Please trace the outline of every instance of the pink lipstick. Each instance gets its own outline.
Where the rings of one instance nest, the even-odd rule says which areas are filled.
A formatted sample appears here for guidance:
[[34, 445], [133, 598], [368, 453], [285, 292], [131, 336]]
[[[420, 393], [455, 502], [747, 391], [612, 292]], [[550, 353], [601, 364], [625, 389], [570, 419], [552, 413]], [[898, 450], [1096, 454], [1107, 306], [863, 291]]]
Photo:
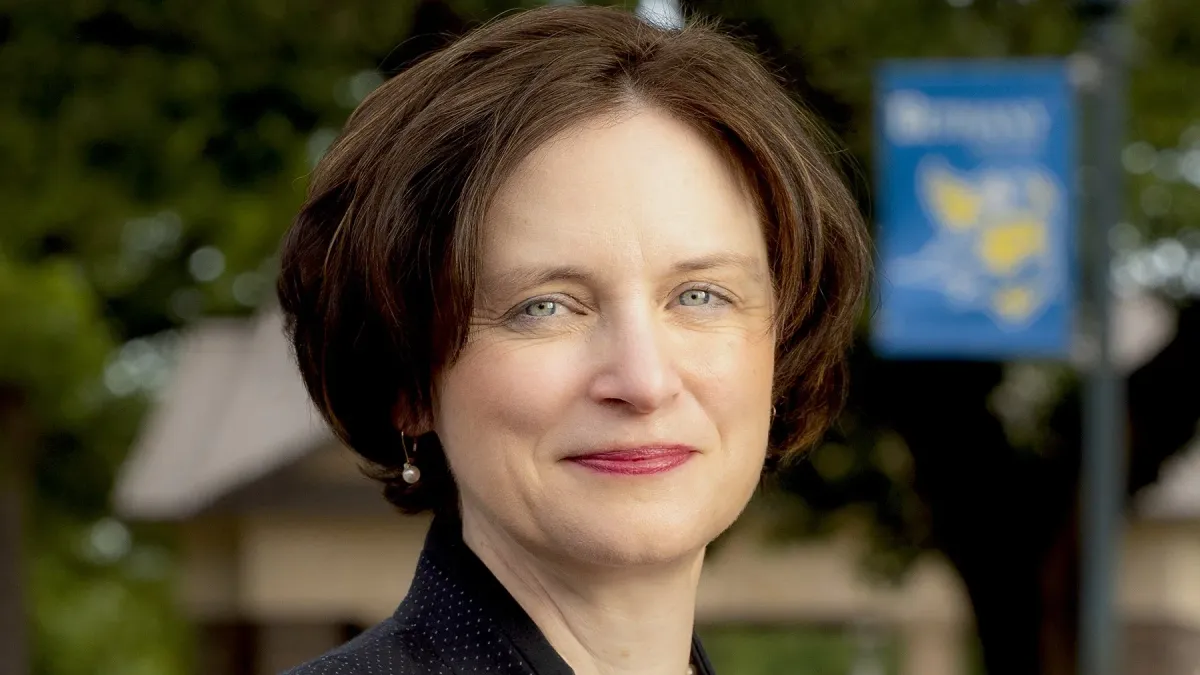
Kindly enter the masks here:
[[661, 445], [617, 449], [570, 457], [571, 461], [597, 472], [620, 475], [646, 475], [667, 472], [685, 463], [697, 452], [695, 448], [684, 445]]

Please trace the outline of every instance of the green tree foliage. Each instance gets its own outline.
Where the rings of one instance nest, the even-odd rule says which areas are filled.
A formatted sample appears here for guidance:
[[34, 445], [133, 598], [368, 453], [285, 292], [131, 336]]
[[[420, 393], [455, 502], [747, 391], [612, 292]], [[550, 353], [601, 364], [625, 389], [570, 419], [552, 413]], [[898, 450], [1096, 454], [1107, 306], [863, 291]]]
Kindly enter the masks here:
[[1200, 225], [1196, 222], [1200, 209], [1200, 92], [1194, 84], [1200, 76], [1200, 18], [1193, 3], [1183, 0], [1157, 0], [1132, 5], [1132, 16], [1137, 29], [1132, 51], [1134, 61], [1130, 81], [1130, 103], [1129, 138], [1132, 143], [1124, 158], [1131, 177], [1126, 209], [1128, 220], [1149, 238], [1179, 235], [1194, 249], [1200, 249]]

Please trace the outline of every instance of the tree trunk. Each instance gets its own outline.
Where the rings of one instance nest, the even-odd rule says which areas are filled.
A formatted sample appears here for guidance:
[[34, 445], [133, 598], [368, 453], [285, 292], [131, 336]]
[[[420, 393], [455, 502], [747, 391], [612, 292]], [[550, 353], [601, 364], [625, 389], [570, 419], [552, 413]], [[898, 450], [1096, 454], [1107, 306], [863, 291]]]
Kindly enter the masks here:
[[31, 429], [21, 398], [14, 392], [0, 388], [0, 656], [0, 675], [30, 675], [28, 619], [25, 597], [25, 569], [26, 561], [24, 553], [25, 496]]
[[1041, 562], [1039, 587], [1042, 604], [1040, 617], [1039, 640], [1043, 675], [1073, 675], [1077, 672], [1080, 575], [1080, 510], [1076, 498], [1070, 516], [1059, 529], [1055, 540]]
[[[997, 364], [975, 363], [916, 362], [881, 364], [882, 376], [876, 381], [878, 410], [904, 438], [914, 458], [915, 488], [929, 507], [934, 544], [959, 571], [971, 602], [988, 675], [1061, 675], [1063, 665], [1071, 662], [1065, 651], [1074, 649], [1073, 627], [1064, 630], [1057, 598], [1047, 598], [1047, 565], [1056, 544], [1064, 538], [1063, 527], [1069, 529], [1075, 478], [1070, 463], [1020, 452], [1012, 447], [1000, 423], [987, 407], [987, 398], [1002, 376]], [[1062, 550], [1066, 561], [1071, 558], [1069, 549]], [[1053, 579], [1063, 576], [1056, 570]]]
[[1027, 563], [1001, 553], [993, 557], [981, 551], [970, 560], [958, 559], [955, 564], [967, 590], [975, 619], [985, 670], [990, 675], [1050, 675], [1042, 671], [1039, 633], [1039, 599], [1035, 579]]
[[996, 541], [993, 547], [972, 546], [969, 553], [958, 555], [954, 562], [968, 590], [989, 675], [1076, 675], [1076, 662], [1079, 567], [1078, 509], [1073, 509], [1072, 517], [1063, 522], [1049, 549]]
[[23, 522], [24, 518], [23, 495], [11, 472], [6, 471], [6, 476], [0, 480], [0, 654], [5, 655], [0, 660], [0, 675], [28, 675], [28, 654], [27, 623], [24, 596]]

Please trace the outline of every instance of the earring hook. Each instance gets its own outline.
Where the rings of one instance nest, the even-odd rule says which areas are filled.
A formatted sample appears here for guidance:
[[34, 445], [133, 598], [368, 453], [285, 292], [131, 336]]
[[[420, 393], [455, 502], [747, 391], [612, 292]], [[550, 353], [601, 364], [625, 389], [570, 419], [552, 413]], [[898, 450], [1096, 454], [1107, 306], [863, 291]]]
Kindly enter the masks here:
[[[420, 479], [420, 470], [412, 461], [405, 440], [405, 434], [401, 431], [401, 443], [405, 458], [405, 463], [403, 467], [401, 476], [404, 481], [410, 485], [415, 485]], [[412, 439], [412, 451], [414, 455], [417, 450], [417, 438]]]

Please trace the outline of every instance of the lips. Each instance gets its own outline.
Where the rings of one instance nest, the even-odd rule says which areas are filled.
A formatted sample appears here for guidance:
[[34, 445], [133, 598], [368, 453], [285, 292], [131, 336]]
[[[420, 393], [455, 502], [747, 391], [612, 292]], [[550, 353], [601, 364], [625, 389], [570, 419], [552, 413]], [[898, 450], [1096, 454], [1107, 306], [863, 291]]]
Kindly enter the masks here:
[[694, 447], [683, 445], [655, 445], [616, 449], [570, 457], [570, 461], [589, 469], [601, 473], [621, 475], [647, 475], [667, 472], [687, 462], [697, 451]]

